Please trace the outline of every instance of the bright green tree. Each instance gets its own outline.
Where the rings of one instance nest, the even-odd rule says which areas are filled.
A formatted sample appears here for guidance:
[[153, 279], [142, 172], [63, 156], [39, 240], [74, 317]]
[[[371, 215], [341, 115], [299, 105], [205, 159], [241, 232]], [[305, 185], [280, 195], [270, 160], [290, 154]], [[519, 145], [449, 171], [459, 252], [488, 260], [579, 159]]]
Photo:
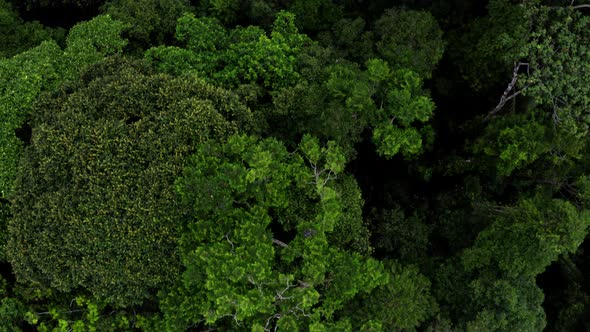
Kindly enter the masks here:
[[422, 91], [422, 81], [418, 75], [412, 71], [407, 69], [392, 70], [387, 62], [379, 59], [372, 59], [366, 62], [367, 71], [361, 71], [350, 65], [334, 65], [330, 70], [330, 77], [326, 83], [327, 89], [331, 95], [342, 103], [346, 111], [351, 113], [357, 121], [366, 125], [356, 126], [357, 133], [343, 132], [343, 136], [358, 136], [365, 126], [370, 126], [373, 130], [373, 139], [379, 154], [388, 158], [400, 153], [409, 156], [415, 155], [421, 152], [423, 148], [423, 136], [428, 143], [428, 127], [421, 127], [420, 123], [428, 122], [435, 108], [434, 102]]
[[[159, 47], [148, 50], [145, 55], [160, 70], [178, 75], [184, 73], [193, 72], [206, 77], [211, 81], [236, 90], [257, 109], [266, 124], [264, 129], [294, 145], [293, 138], [309, 133], [326, 140], [334, 140], [343, 148], [347, 156], [354, 157], [354, 145], [360, 141], [362, 132], [368, 127], [373, 129], [373, 138], [381, 155], [391, 157], [401, 152], [406, 156], [415, 156], [432, 142], [432, 129], [425, 124], [432, 116], [434, 104], [422, 89], [422, 79], [420, 75], [401, 66], [414, 66], [409, 63], [391, 63], [378, 59], [371, 59], [366, 62], [366, 70], [361, 70], [356, 64], [347, 62], [333, 64], [334, 54], [329, 50], [321, 47], [297, 31], [293, 14], [281, 11], [275, 21], [270, 37], [260, 28], [252, 26], [228, 31], [218, 22], [209, 18], [197, 18], [190, 14], [185, 15], [178, 20], [176, 38], [185, 43], [187, 48], [169, 47]], [[272, 103], [261, 104], [257, 102], [270, 95]], [[418, 66], [423, 75], [427, 76], [426, 69]], [[413, 50], [404, 47], [406, 56]], [[425, 34], [416, 38], [427, 38]], [[398, 59], [389, 56], [394, 62]]]
[[589, 129], [589, 115], [587, 110], [590, 105], [590, 68], [588, 64], [590, 48], [590, 18], [582, 13], [581, 9], [571, 6], [561, 7], [530, 5], [527, 9], [527, 16], [531, 25], [531, 32], [529, 40], [521, 56], [527, 64], [528, 70], [519, 75], [518, 85], [525, 95], [532, 97], [564, 132], [572, 134], [579, 139], [586, 137]]
[[294, 16], [286, 12], [280, 12], [276, 19], [270, 36], [258, 27], [252, 26], [227, 31], [219, 22], [211, 18], [198, 18], [188, 13], [179, 18], [176, 30], [176, 38], [187, 44], [187, 49], [180, 49], [176, 47], [156, 47], [147, 51], [146, 56], [158, 67], [164, 71], [176, 74], [193, 71], [229, 88], [234, 88], [242, 84], [259, 84], [266, 88], [275, 88], [295, 85], [299, 77], [297, 70], [297, 56], [304, 42], [310, 42], [306, 36], [297, 32]]
[[[249, 136], [233, 136], [225, 143], [209, 142], [200, 146], [196, 154], [191, 157], [182, 177], [177, 182], [177, 188], [185, 204], [191, 207], [194, 220], [187, 225], [180, 241], [180, 250], [185, 269], [181, 284], [164, 295], [161, 303], [168, 329], [182, 330], [195, 323], [261, 331], [275, 328], [291, 330], [302, 329], [320, 330], [346, 328], [351, 323], [337, 314], [357, 294], [367, 292], [388, 282], [388, 276], [380, 262], [339, 248], [330, 243], [329, 236], [343, 220], [341, 194], [333, 182], [343, 171], [345, 158], [332, 142], [323, 147], [312, 136], [304, 136], [296, 152], [290, 152], [279, 142], [273, 139], [260, 140]], [[293, 204], [300, 210], [298, 215], [289, 211]]]

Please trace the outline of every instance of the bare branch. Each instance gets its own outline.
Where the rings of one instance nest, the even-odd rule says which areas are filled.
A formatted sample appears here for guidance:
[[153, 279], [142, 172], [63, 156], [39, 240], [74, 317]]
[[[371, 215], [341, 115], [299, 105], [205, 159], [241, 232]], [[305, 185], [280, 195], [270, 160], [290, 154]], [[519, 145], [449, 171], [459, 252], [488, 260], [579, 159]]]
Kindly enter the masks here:
[[[575, 10], [578, 9], [586, 8], [590, 8], [590, 4], [586, 4], [574, 5], [575, 0], [572, 0], [568, 6], [566, 7], [569, 7]], [[548, 8], [555, 9], [561, 9], [565, 7], [560, 6], [552, 6]]]
[[[85, 312], [88, 310], [86, 309], [75, 309], [77, 310], [59, 311], [58, 311], [59, 313], [64, 314], [68, 314], [80, 312]], [[52, 313], [48, 311], [46, 312], [36, 312], [37, 315], [49, 315]]]
[[288, 300], [292, 299], [292, 296], [286, 297], [284, 295], [288, 290], [292, 288], [298, 286], [296, 285], [290, 284], [288, 280], [287, 282], [287, 286], [284, 289], [279, 292], [280, 291], [275, 291], [277, 295], [275, 296], [275, 300]]
[[232, 317], [232, 318], [236, 324], [237, 326], [241, 326], [241, 325], [237, 318], [237, 313], [232, 313], [234, 314], [225, 314], [220, 316], [219, 318]]
[[272, 241], [273, 243], [278, 245], [284, 248], [288, 248], [288, 245], [285, 243], [277, 239], [273, 238]]
[[234, 252], [234, 248], [235, 250], [233, 242], [229, 239], [228, 235], [230, 234], [228, 232], [227, 234], [226, 232], [225, 237], [227, 241], [231, 246], [232, 250], [232, 252]]
[[261, 295], [263, 296], [264, 294], [261, 283], [257, 283], [250, 274], [249, 276], [248, 274], [247, 280], [256, 287]]
[[[266, 331], [271, 331], [271, 329], [269, 328], [271, 320], [276, 319], [280, 319], [282, 315], [280, 314], [275, 314], [271, 316], [267, 319], [264, 329]], [[276, 331], [276, 326], [275, 329]]]
[[304, 309], [303, 309], [299, 307], [302, 303], [298, 303], [297, 305], [289, 310], [292, 313], [296, 316], [298, 316], [297, 313], [297, 311], [301, 312], [301, 316], [308, 317], [308, 318], [312, 316], [311, 315], [305, 312]]
[[301, 280], [298, 280], [299, 283], [302, 288], [309, 288], [310, 286], [309, 284]]
[[521, 67], [522, 66], [526, 66], [527, 70], [527, 75], [529, 71], [529, 64], [525, 63], [519, 62], [515, 64], [513, 71], [513, 75], [511, 81], [508, 85], [503, 94], [497, 106], [491, 111], [490, 111], [486, 117], [486, 121], [490, 116], [494, 115], [500, 111], [508, 101], [514, 98], [523, 92], [529, 86], [527, 85], [518, 91], [511, 93], [511, 91], [515, 90], [515, 87], [518, 80], [518, 73]]

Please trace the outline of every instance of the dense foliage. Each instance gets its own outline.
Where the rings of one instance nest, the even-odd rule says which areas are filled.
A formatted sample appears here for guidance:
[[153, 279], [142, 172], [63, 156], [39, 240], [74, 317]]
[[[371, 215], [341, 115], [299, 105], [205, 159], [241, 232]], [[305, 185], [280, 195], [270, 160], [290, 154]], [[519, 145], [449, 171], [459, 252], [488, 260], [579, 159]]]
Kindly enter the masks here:
[[[0, 0], [0, 329], [4, 331], [574, 331], [590, 327], [590, 268], [588, 231], [590, 227], [590, 3], [574, 0], [405, 1], [267, 0], [25, 0]], [[58, 11], [74, 20], [55, 23]]]

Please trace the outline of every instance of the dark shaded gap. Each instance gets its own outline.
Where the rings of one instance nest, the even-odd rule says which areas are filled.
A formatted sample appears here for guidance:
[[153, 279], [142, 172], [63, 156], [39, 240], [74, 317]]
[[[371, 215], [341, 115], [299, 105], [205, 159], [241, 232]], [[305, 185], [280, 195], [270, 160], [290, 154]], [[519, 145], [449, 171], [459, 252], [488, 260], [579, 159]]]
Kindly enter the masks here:
[[25, 123], [19, 128], [15, 129], [15, 133], [16, 137], [26, 145], [29, 145], [31, 140], [32, 134], [32, 129], [29, 123]]
[[100, 6], [102, 6], [105, 1], [96, 1], [83, 7], [79, 7], [74, 3], [48, 6], [43, 2], [37, 2], [35, 6], [30, 5], [27, 7], [26, 1], [12, 0], [12, 4], [18, 11], [22, 19], [26, 21], [38, 21], [45, 26], [54, 28], [59, 27], [68, 29], [80, 22], [89, 20], [98, 15]]
[[140, 119], [141, 121], [141, 117], [137, 116], [131, 116], [126, 120], [126, 124], [130, 125], [131, 124], [138, 122]]

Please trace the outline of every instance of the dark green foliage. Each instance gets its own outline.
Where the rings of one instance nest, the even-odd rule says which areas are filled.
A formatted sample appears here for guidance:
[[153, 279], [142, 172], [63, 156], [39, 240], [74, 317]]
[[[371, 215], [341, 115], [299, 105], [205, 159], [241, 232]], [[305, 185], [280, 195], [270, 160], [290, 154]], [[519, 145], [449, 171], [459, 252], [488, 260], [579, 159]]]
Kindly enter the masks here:
[[143, 50], [153, 46], [161, 45], [173, 39], [177, 19], [185, 12], [193, 11], [188, 0], [110, 0], [100, 9], [103, 13], [108, 14], [113, 18], [122, 22], [129, 24], [130, 28], [126, 31], [125, 36], [130, 40], [130, 46], [139, 50]]
[[315, 31], [326, 30], [335, 22], [339, 20], [343, 15], [342, 10], [342, 6], [338, 4], [338, 1], [328, 0], [294, 0], [287, 9], [297, 17], [298, 26], [305, 31]]
[[5, 252], [5, 247], [7, 240], [7, 225], [10, 218], [10, 206], [8, 202], [4, 200], [0, 200], [0, 262], [6, 261]]
[[424, 217], [415, 212], [413, 215], [407, 216], [401, 208], [397, 207], [394, 209], [387, 209], [375, 214], [372, 224], [374, 229], [376, 248], [383, 250], [393, 257], [397, 257], [404, 262], [419, 262], [425, 255], [427, 251], [429, 243], [429, 234], [431, 230], [425, 222]]
[[281, 10], [287, 10], [296, 15], [298, 27], [307, 32], [328, 29], [332, 24], [343, 16], [343, 7], [340, 1], [326, 0], [292, 0], [288, 1], [278, 0], [206, 0], [198, 2], [197, 10], [202, 16], [206, 16], [214, 18], [218, 20], [226, 26], [232, 26], [236, 23], [240, 23], [247, 22], [248, 24], [261, 25], [268, 27]]
[[36, 110], [30, 147], [26, 149], [18, 170], [17, 186], [13, 196], [12, 217], [9, 227], [9, 256], [19, 282], [36, 282], [64, 291], [82, 289], [111, 305], [122, 306], [140, 303], [157, 289], [171, 282], [179, 272], [179, 262], [175, 252], [176, 228], [182, 219], [182, 211], [178, 206], [172, 184], [181, 169], [183, 157], [192, 151], [195, 144], [207, 138], [219, 138], [234, 132], [250, 121], [249, 112], [232, 93], [213, 87], [194, 77], [171, 78], [165, 75], [153, 75], [143, 64], [115, 59], [98, 64], [85, 73], [80, 81], [65, 90], [45, 98]]
[[470, 289], [468, 285], [470, 277], [464, 270], [461, 261], [455, 257], [444, 259], [433, 259], [433, 271], [429, 271], [429, 278], [432, 283], [432, 294], [435, 298], [439, 306], [441, 314], [448, 318], [452, 321], [460, 324], [465, 322], [465, 316], [470, 310]]
[[586, 175], [582, 175], [574, 182], [575, 192], [575, 197], [579, 206], [584, 209], [590, 209], [590, 176]]
[[366, 31], [366, 22], [360, 17], [353, 20], [348, 18], [342, 19], [335, 23], [331, 29], [331, 33], [325, 33], [320, 37], [326, 44], [334, 46], [334, 51], [338, 52], [341, 57], [355, 61], [359, 63], [363, 63], [371, 58], [375, 58], [374, 45], [374, 34], [370, 31]]
[[24, 320], [26, 309], [25, 305], [17, 299], [11, 296], [10, 287], [8, 282], [4, 277], [0, 276], [0, 332], [14, 332], [21, 331], [21, 324]]
[[548, 318], [547, 331], [571, 331], [580, 330], [589, 323], [588, 316], [590, 305], [590, 298], [588, 295], [588, 273], [587, 266], [588, 258], [584, 251], [584, 243], [576, 253], [562, 255], [552, 270], [559, 273], [553, 274], [554, 280], [561, 281], [554, 284], [551, 288], [545, 289], [545, 305]]
[[24, 7], [29, 10], [33, 9], [46, 8], [61, 8], [68, 7], [77, 8], [83, 10], [91, 10], [92, 8], [96, 8], [106, 1], [104, 0], [23, 0], [18, 4]]
[[31, 325], [36, 327], [38, 331], [101, 331], [112, 332], [131, 329], [135, 323], [136, 318], [135, 315], [124, 310], [112, 311], [102, 302], [98, 302], [83, 296], [78, 296], [73, 299], [57, 296], [49, 292], [38, 298], [46, 304], [38, 304], [30, 307], [24, 316], [27, 322]]
[[11, 298], [4, 295], [0, 301], [0, 332], [11, 332], [22, 331], [19, 325], [22, 320], [24, 315], [25, 307], [20, 301]]
[[[461, 298], [451, 298], [450, 303], [456, 303], [468, 298], [474, 300], [469, 307], [474, 309], [467, 314], [455, 304], [446, 307], [457, 322], [467, 322], [464, 329], [476, 331], [535, 330], [566, 331], [581, 329], [587, 317], [587, 290], [582, 289], [583, 272], [572, 262], [564, 260], [568, 253], [573, 253], [586, 237], [588, 224], [587, 178], [588, 139], [585, 115], [587, 88], [583, 65], [588, 59], [584, 48], [588, 22], [582, 11], [571, 6], [551, 6], [535, 1], [518, 4], [508, 1], [491, 1], [488, 16], [469, 24], [470, 34], [459, 29], [452, 51], [462, 71], [475, 89], [486, 90], [501, 81], [504, 89], [511, 79], [508, 75], [516, 62], [523, 64], [518, 74], [516, 85], [508, 94], [521, 93], [527, 97], [513, 99], [501, 108], [495, 109], [478, 125], [473, 144], [468, 141], [465, 147], [475, 154], [463, 158], [462, 172], [479, 178], [479, 208], [488, 225], [481, 230], [472, 246], [461, 254], [466, 273], [454, 283], [456, 289], [468, 284], [470, 291]], [[546, 269], [561, 256], [559, 263], [561, 275], [552, 277], [554, 269]], [[543, 278], [552, 278], [550, 286], [546, 280], [540, 289], [534, 280], [542, 274], [548, 274]], [[490, 111], [500, 98], [500, 93], [491, 106]], [[449, 295], [437, 294], [437, 300]], [[548, 296], [543, 304], [543, 291]]]
[[375, 26], [376, 48], [379, 55], [385, 60], [395, 69], [400, 68], [409, 69], [417, 73], [424, 78], [430, 78], [436, 65], [441, 58], [444, 50], [445, 44], [442, 38], [442, 32], [438, 24], [432, 15], [427, 12], [409, 10], [389, 9], [375, 22]]
[[0, 45], [3, 45], [0, 49], [0, 59], [11, 57], [19, 53], [27, 50], [39, 44], [43, 41], [51, 39], [55, 39], [61, 41], [64, 37], [64, 33], [63, 29], [54, 29], [46, 28], [37, 22], [23, 22], [18, 14], [6, 0], [0, 0]]
[[482, 188], [475, 190], [469, 188], [474, 186], [472, 178], [465, 182], [465, 188], [477, 194], [471, 198], [481, 202], [473, 204], [474, 212], [460, 217], [467, 220], [462, 226], [458, 221], [449, 226], [460, 234], [460, 227], [472, 227], [468, 218], [484, 219], [483, 224], [490, 223], [479, 234], [471, 246], [460, 253], [461, 260], [454, 259], [443, 265], [433, 262], [433, 273], [434, 293], [443, 312], [449, 315], [462, 329], [470, 331], [503, 331], [507, 329], [514, 329], [520, 331], [535, 331], [542, 330], [546, 323], [542, 305], [543, 301], [543, 292], [536, 284], [535, 278], [562, 254], [575, 251], [586, 235], [589, 222], [586, 211], [577, 209], [574, 205], [562, 200], [552, 199], [541, 194], [528, 198], [521, 198], [516, 205], [502, 207], [481, 201]]
[[543, 299], [543, 293], [536, 284], [534, 277], [520, 276], [513, 278], [507, 278], [496, 270], [481, 270], [476, 273], [469, 273], [464, 270], [460, 260], [450, 259], [442, 264], [438, 263], [433, 278], [433, 294], [438, 302], [443, 315], [450, 318], [456, 330], [467, 331], [505, 331], [510, 328], [519, 331], [541, 331], [545, 325], [545, 315], [541, 306]]
[[485, 89], [506, 79], [510, 72], [514, 62], [518, 61], [526, 44], [529, 32], [525, 16], [527, 9], [522, 5], [515, 4], [510, 0], [491, 0], [488, 5], [488, 16], [476, 19], [452, 34], [449, 50], [464, 77], [474, 89]]
[[[570, 304], [562, 309], [559, 313], [557, 320], [551, 330], [552, 331], [573, 331], [582, 327], [587, 327], [588, 325], [587, 318], [590, 299], [589, 300], [587, 294], [586, 297], [583, 301]], [[586, 318], [585, 324], [583, 325], [580, 324], [580, 318]]]
[[[231, 0], [204, 0], [198, 2], [199, 6], [198, 9], [206, 16], [217, 19], [221, 22], [226, 24], [230, 24], [236, 21], [240, 14], [240, 10], [247, 6], [249, 1]], [[270, 13], [266, 15], [270, 15]]]
[[29, 331], [33, 330], [42, 332], [57, 331], [106, 331], [111, 332], [131, 329], [137, 319], [136, 314], [122, 310], [114, 311], [107, 307], [104, 302], [78, 295], [72, 298], [73, 293], [60, 293], [48, 288], [43, 288], [36, 284], [18, 285], [13, 285], [4, 279], [0, 279], [0, 295], [2, 299], [0, 303], [0, 331]]
[[557, 144], [550, 144], [553, 139], [554, 129], [546, 125], [546, 119], [535, 120], [535, 111], [530, 109], [528, 113], [512, 114], [507, 115], [490, 123], [473, 146], [474, 153], [482, 153], [487, 162], [483, 166], [492, 165], [490, 172], [496, 171], [500, 176], [508, 176], [516, 170], [526, 168], [539, 159], [546, 158], [552, 147], [556, 148]]
[[480, 233], [473, 248], [464, 251], [464, 262], [467, 269], [471, 270], [491, 266], [512, 278], [523, 276], [533, 277], [539, 274], [562, 253], [573, 252], [580, 245], [587, 233], [587, 229], [590, 224], [590, 216], [587, 211], [578, 211], [570, 202], [537, 196], [531, 199], [523, 199], [515, 206], [501, 209], [498, 217], [492, 225]]
[[365, 255], [371, 253], [373, 249], [370, 240], [370, 235], [367, 225], [363, 219], [362, 207], [364, 206], [364, 201], [359, 187], [355, 179], [350, 175], [343, 175], [336, 181], [335, 185], [341, 196], [342, 212], [340, 219], [333, 232], [328, 237], [329, 241], [342, 249], [348, 249]]
[[542, 331], [545, 326], [545, 315], [541, 306], [543, 299], [543, 293], [536, 285], [533, 279], [522, 277], [515, 280], [504, 280], [494, 275], [487, 275], [474, 281], [469, 285], [471, 289], [473, 302], [471, 309], [477, 314], [466, 325], [466, 331], [505, 331], [509, 329], [515, 331]]
[[15, 130], [21, 127], [30, 111], [34, 102], [41, 90], [47, 89], [54, 77], [57, 65], [54, 60], [61, 55], [61, 49], [53, 42], [45, 42], [39, 46], [12, 59], [0, 59], [0, 86], [2, 87], [3, 97], [0, 101], [0, 118], [3, 124], [0, 133], [0, 157], [0, 195], [5, 198], [12, 188], [16, 170], [16, 165], [22, 148], [22, 144], [15, 135]]
[[417, 73], [421, 78], [426, 79], [430, 78], [437, 64], [442, 57], [446, 44], [443, 38], [443, 33], [434, 17], [428, 12], [396, 8], [390, 8], [374, 22], [373, 27], [360, 17], [353, 19], [347, 17], [334, 23], [330, 32], [325, 32], [319, 36], [324, 44], [334, 47], [336, 52], [342, 57], [362, 63], [372, 58], [380, 58], [388, 62], [393, 69], [408, 69]]
[[369, 319], [379, 322], [383, 331], [412, 330], [439, 311], [435, 300], [430, 293], [430, 281], [414, 266], [403, 266], [393, 261], [386, 261], [385, 266], [391, 277], [390, 282], [375, 289], [371, 293], [361, 295], [349, 314], [357, 326], [361, 326]]
[[563, 253], [574, 252], [586, 235], [590, 220], [587, 215], [587, 211], [578, 211], [570, 203], [560, 200], [544, 198], [538, 195], [530, 199], [522, 199], [516, 206], [499, 209], [497, 218], [489, 227], [480, 233], [473, 247], [464, 251], [462, 258], [466, 271], [479, 275], [469, 282], [472, 303], [470, 317], [466, 329], [476, 331], [481, 330], [500, 331], [511, 328], [521, 331], [541, 330], [545, 325], [545, 315], [542, 309], [543, 294], [536, 284], [534, 278], [542, 272]]

